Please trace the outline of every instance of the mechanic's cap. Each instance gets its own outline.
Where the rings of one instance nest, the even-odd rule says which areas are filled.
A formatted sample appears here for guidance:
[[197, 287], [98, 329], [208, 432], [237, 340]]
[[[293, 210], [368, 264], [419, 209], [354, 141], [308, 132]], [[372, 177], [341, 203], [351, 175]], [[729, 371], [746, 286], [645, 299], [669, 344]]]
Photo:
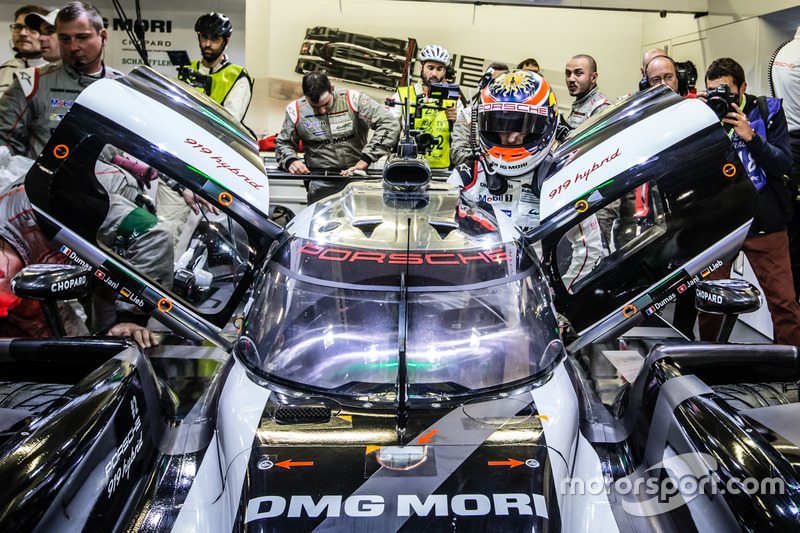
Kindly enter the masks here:
[[439, 45], [428, 45], [422, 49], [417, 59], [422, 63], [429, 61], [433, 61], [441, 63], [448, 67], [450, 66], [450, 57], [448, 51]]
[[60, 10], [56, 9], [46, 15], [42, 15], [37, 13], [30, 13], [25, 18], [25, 25], [37, 31], [41, 32], [40, 28], [43, 23], [46, 23], [52, 26], [56, 26], [56, 18], [59, 11]]
[[226, 15], [219, 13], [212, 12], [200, 16], [196, 22], [195, 27], [195, 32], [212, 36], [221, 36], [227, 38], [231, 36], [233, 29], [230, 20]]

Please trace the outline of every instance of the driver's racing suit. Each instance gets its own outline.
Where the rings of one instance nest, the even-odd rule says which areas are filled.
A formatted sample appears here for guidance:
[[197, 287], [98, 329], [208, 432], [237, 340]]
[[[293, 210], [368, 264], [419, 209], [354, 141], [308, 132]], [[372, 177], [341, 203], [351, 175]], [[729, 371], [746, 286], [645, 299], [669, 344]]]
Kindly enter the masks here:
[[[286, 108], [286, 116], [280, 133], [276, 139], [276, 157], [278, 165], [287, 170], [292, 163], [300, 159], [297, 152], [300, 140], [304, 141], [305, 165], [312, 171], [334, 170], [338, 171], [350, 168], [361, 160], [370, 164], [387, 154], [399, 140], [400, 125], [383, 105], [376, 102], [360, 91], [345, 89], [333, 89], [334, 104], [327, 114], [316, 114], [305, 96], [290, 103]], [[334, 181], [312, 180], [309, 186], [309, 203], [343, 188], [347, 181], [345, 177]], [[370, 128], [376, 131], [367, 143]]]
[[69, 111], [78, 95], [93, 82], [101, 78], [117, 78], [123, 76], [121, 72], [104, 65], [100, 77], [94, 77], [81, 74], [62, 61], [39, 68], [31, 68], [16, 72], [12, 84], [0, 100], [0, 137], [14, 155], [22, 155], [34, 159], [38, 156], [65, 115]]
[[570, 127], [576, 128], [591, 116], [600, 112], [606, 108], [611, 104], [607, 97], [599, 92], [598, 86], [594, 86], [591, 90], [581, 97], [576, 99], [571, 106], [571, 112], [567, 121]]
[[[505, 178], [508, 185], [508, 190], [501, 194], [494, 194], [489, 189], [486, 178], [487, 172], [484, 161], [480, 159], [471, 166], [464, 164], [453, 170], [448, 183], [462, 189], [463, 194], [475, 202], [483, 202], [490, 205], [498, 216], [507, 215], [522, 231], [528, 231], [538, 227], [540, 220], [540, 188], [537, 174], [538, 168], [520, 176]], [[606, 254], [598, 222], [594, 214], [567, 232], [565, 236], [571, 244], [571, 253], [568, 270], [561, 277], [567, 289], [571, 289], [574, 283], [585, 277]], [[536, 251], [541, 256], [541, 249]]]

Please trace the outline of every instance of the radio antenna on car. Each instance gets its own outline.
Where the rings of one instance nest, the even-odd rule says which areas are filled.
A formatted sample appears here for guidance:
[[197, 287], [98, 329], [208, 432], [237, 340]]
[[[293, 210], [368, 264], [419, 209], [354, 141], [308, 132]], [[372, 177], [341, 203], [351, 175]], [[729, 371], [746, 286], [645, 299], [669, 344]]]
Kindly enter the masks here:
[[[409, 415], [408, 400], [407, 346], [408, 316], [407, 281], [409, 274], [409, 263], [407, 259], [405, 272], [401, 272], [400, 279], [400, 296], [398, 318], [398, 352], [397, 405], [396, 422], [398, 441], [398, 445], [403, 445]], [[407, 234], [406, 259], [410, 256], [410, 236], [412, 221], [408, 216], [407, 221]]]

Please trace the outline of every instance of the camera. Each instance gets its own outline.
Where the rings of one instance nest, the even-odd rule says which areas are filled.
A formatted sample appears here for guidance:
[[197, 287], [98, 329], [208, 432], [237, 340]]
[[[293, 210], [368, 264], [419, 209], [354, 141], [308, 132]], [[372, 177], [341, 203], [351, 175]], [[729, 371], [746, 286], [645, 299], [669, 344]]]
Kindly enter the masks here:
[[415, 139], [417, 145], [418, 153], [429, 153], [433, 149], [436, 139], [434, 136], [429, 133], [423, 132], [419, 130], [411, 130], [411, 134]]
[[196, 88], [201, 90], [207, 95], [211, 95], [211, 90], [212, 80], [210, 76], [202, 74], [192, 69], [187, 51], [167, 51], [169, 58], [172, 65], [178, 67], [178, 79]]
[[708, 91], [706, 96], [707, 104], [715, 113], [719, 119], [724, 118], [728, 112], [734, 111], [733, 106], [736, 102], [737, 98], [736, 94], [730, 91], [729, 87], [725, 84], [720, 84], [717, 88]]
[[438, 101], [457, 101], [460, 97], [459, 85], [454, 84], [436, 83], [430, 83], [429, 98]]
[[677, 74], [678, 74], [679, 84], [684, 83], [686, 92], [695, 89], [698, 75], [697, 72], [696, 67], [693, 62], [688, 60], [683, 62], [676, 62], [675, 65]]

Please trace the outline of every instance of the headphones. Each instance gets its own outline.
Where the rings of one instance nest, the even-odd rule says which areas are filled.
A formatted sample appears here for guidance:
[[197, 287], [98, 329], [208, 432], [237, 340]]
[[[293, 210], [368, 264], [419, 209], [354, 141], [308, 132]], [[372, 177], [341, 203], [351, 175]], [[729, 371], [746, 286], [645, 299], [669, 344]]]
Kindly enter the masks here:
[[650, 63], [657, 58], [666, 58], [672, 63], [678, 80], [678, 91], [681, 96], [686, 96], [688, 93], [690, 88], [690, 84], [686, 70], [679, 67], [677, 63], [670, 57], [665, 55], [660, 55], [652, 58], [645, 67], [645, 75], [639, 83], [639, 89], [644, 90], [650, 87], [649, 80], [647, 73]]

